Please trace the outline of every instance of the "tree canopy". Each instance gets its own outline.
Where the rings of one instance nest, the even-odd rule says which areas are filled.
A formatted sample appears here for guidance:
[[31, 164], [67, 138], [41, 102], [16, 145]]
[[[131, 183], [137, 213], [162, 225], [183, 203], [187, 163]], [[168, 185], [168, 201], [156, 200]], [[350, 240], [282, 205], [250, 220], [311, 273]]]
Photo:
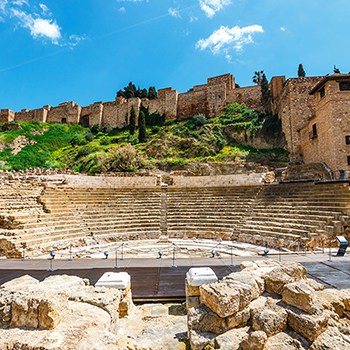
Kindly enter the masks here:
[[299, 64], [298, 69], [298, 77], [305, 77], [306, 75], [305, 71], [302, 64]]
[[117, 97], [123, 97], [127, 99], [134, 98], [134, 97], [143, 98], [148, 98], [149, 100], [156, 99], [157, 97], [157, 91], [155, 87], [151, 85], [148, 89], [144, 88], [141, 89], [140, 87], [136, 88], [136, 87], [131, 81], [128, 85], [123, 88], [123, 90], [119, 90], [117, 93]]

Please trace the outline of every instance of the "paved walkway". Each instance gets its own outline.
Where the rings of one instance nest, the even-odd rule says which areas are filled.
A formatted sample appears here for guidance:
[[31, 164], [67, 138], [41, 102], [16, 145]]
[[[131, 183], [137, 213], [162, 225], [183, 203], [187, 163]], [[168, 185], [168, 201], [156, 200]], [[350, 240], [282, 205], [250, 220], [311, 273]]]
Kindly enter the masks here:
[[[93, 285], [105, 271], [126, 271], [130, 273], [132, 281], [132, 288], [134, 296], [138, 299], [149, 299], [184, 298], [184, 283], [185, 275], [189, 268], [195, 266], [211, 266], [220, 278], [234, 271], [239, 271], [239, 265], [242, 261], [262, 259], [273, 259], [288, 262], [300, 262], [309, 270], [309, 276], [330, 287], [341, 289], [350, 288], [350, 256], [342, 257], [331, 256], [324, 254], [307, 254], [303, 255], [278, 255], [266, 257], [243, 257], [223, 258], [199, 258], [173, 259], [129, 258], [124, 260], [106, 259], [79, 259], [71, 261], [63, 260], [30, 260], [0, 259], [0, 284], [17, 277], [28, 274], [41, 280], [51, 275], [64, 274], [75, 275], [89, 279]], [[52, 262], [53, 271], [48, 271]], [[171, 266], [175, 263], [176, 267]]]

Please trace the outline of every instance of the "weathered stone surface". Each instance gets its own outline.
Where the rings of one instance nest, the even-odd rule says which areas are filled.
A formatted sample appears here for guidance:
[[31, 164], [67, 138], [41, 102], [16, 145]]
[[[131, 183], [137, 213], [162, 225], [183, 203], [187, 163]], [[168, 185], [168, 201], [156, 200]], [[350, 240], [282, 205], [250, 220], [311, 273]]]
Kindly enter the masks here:
[[328, 323], [329, 315], [325, 313], [311, 315], [304, 312], [298, 309], [291, 307], [287, 307], [288, 317], [288, 324], [294, 331], [298, 333], [306, 339], [312, 342], [321, 334], [326, 330]]
[[224, 350], [240, 350], [241, 348], [241, 344], [243, 339], [248, 336], [249, 327], [247, 326], [245, 327], [244, 327], [233, 329], [223, 334], [218, 336], [215, 338], [215, 342], [219, 348], [219, 349]]
[[[85, 303], [71, 302], [69, 301], [66, 313], [57, 327], [53, 330], [44, 330], [37, 332], [28, 329], [18, 328], [13, 328], [5, 330], [0, 330], [0, 349], [51, 350], [75, 350], [98, 349], [115, 350], [117, 345], [106, 338], [106, 332], [110, 325], [110, 318], [107, 312], [97, 307]], [[107, 344], [103, 344], [103, 339], [107, 340]]]
[[299, 341], [293, 338], [286, 333], [282, 332], [268, 338], [264, 350], [299, 350], [304, 349]]
[[217, 282], [209, 285], [204, 285], [200, 287], [200, 301], [221, 317], [223, 318], [234, 314], [240, 310], [240, 291], [234, 288], [229, 284], [221, 282]]
[[226, 323], [227, 329], [231, 329], [233, 328], [245, 326], [248, 322], [250, 318], [250, 310], [251, 309], [247, 308], [240, 311], [233, 315], [227, 317], [226, 319]]
[[262, 331], [266, 333], [268, 337], [272, 336], [285, 330], [287, 326], [287, 320], [288, 316], [287, 312], [284, 308], [279, 306], [272, 300], [268, 299], [266, 303], [263, 307], [252, 308], [251, 313], [252, 328], [256, 331]]
[[315, 290], [311, 287], [304, 281], [296, 281], [298, 282], [291, 283], [284, 286], [282, 293], [282, 300], [287, 304], [295, 307], [308, 313], [312, 313], [316, 312], [317, 308], [315, 304], [314, 296]]
[[206, 346], [211, 346], [211, 348], [214, 348], [216, 334], [214, 334], [207, 332], [202, 332], [194, 330], [189, 330], [189, 338], [192, 350], [203, 350]]
[[221, 334], [228, 330], [228, 328], [226, 324], [226, 320], [215, 313], [209, 308], [205, 305], [201, 304], [200, 306], [193, 308], [188, 311], [188, 326], [189, 330], [197, 330], [203, 332], [207, 332], [217, 334]]
[[269, 293], [273, 293], [281, 295], [284, 287], [287, 284], [292, 283], [305, 278], [307, 273], [305, 267], [299, 264], [295, 263], [291, 263], [277, 267], [272, 270], [263, 276], [265, 281], [265, 288]]
[[340, 332], [337, 328], [333, 327], [329, 327], [326, 331], [319, 336], [313, 343], [310, 348], [310, 350], [325, 350], [329, 349], [340, 350], [346, 350], [350, 349], [350, 337], [340, 333]]
[[316, 291], [314, 295], [314, 298], [318, 306], [334, 312], [340, 317], [342, 317], [344, 313], [345, 309], [344, 299], [342, 297], [343, 293], [333, 289], [327, 289], [320, 291]]
[[257, 331], [250, 333], [249, 336], [244, 339], [241, 344], [243, 350], [263, 350], [265, 346], [267, 340], [267, 336], [265, 332], [261, 331]]

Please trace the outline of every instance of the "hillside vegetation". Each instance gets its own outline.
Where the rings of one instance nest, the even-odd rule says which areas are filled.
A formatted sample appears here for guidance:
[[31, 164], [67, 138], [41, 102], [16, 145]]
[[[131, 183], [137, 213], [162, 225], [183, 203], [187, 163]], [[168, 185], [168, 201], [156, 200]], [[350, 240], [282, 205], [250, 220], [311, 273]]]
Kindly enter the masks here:
[[[47, 168], [70, 169], [74, 171], [92, 174], [111, 172], [133, 172], [143, 169], [183, 169], [195, 163], [256, 162], [273, 166], [277, 166], [288, 160], [288, 153], [282, 149], [260, 150], [247, 146], [256, 134], [263, 131], [267, 134], [281, 135], [279, 120], [248, 109], [242, 104], [232, 104], [227, 107], [226, 113], [220, 116], [208, 119], [201, 115], [180, 122], [166, 121], [160, 115], [149, 115], [146, 110], [146, 142], [139, 143], [138, 131], [131, 135], [128, 128], [107, 131], [95, 126], [90, 129], [77, 125], [19, 122], [14, 122], [2, 126], [12, 130], [0, 132], [0, 170], [16, 170], [32, 168]], [[236, 135], [243, 136], [246, 145], [238, 144], [236, 140]]]

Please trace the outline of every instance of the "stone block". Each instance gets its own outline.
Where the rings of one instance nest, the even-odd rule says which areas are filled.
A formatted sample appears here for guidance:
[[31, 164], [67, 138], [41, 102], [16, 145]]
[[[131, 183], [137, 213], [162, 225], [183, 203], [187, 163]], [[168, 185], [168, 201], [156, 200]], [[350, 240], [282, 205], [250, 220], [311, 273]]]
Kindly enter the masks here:
[[230, 284], [222, 282], [218, 282], [208, 285], [204, 285], [200, 287], [200, 298], [201, 302], [211, 309], [214, 312], [223, 318], [230, 316], [236, 313], [240, 310], [240, 291], [234, 288], [232, 288]]
[[292, 338], [289, 334], [282, 332], [268, 338], [267, 342], [266, 342], [264, 350], [300, 350], [304, 349], [301, 344], [297, 339]]
[[98, 287], [102, 287], [120, 289], [127, 290], [125, 289], [130, 289], [131, 285], [131, 280], [130, 275], [126, 272], [112, 273], [114, 272], [105, 272], [99, 279], [94, 286]]
[[281, 295], [284, 287], [287, 284], [292, 283], [305, 278], [307, 273], [305, 268], [301, 265], [296, 263], [292, 263], [281, 266], [275, 268], [263, 276], [265, 283], [265, 288], [267, 292], [276, 294]]
[[272, 301], [269, 298], [266, 303], [263, 307], [252, 308], [251, 312], [251, 316], [252, 328], [256, 331], [262, 331], [266, 333], [268, 337], [269, 337], [284, 331], [287, 327], [288, 312], [284, 308], [277, 305]]
[[288, 317], [288, 325], [296, 332], [309, 341], [312, 342], [321, 334], [326, 330], [328, 323], [329, 315], [323, 312], [324, 313], [310, 315], [298, 309], [291, 307], [287, 307]]
[[188, 282], [186, 278], [185, 283], [185, 293], [186, 297], [188, 296], [192, 297], [196, 296], [199, 297], [200, 293], [199, 286], [191, 286]]
[[228, 329], [226, 324], [226, 320], [215, 313], [209, 308], [202, 304], [200, 306], [193, 308], [189, 309], [187, 318], [188, 322], [188, 330], [196, 330], [202, 332], [207, 332], [215, 334], [221, 334], [227, 331]]
[[249, 336], [244, 339], [241, 344], [242, 350], [263, 350], [265, 346], [267, 339], [267, 334], [262, 331], [256, 331], [251, 333], [250, 332]]
[[310, 347], [309, 349], [312, 350], [322, 350], [327, 349], [342, 350], [346, 350], [350, 349], [350, 340], [348, 336], [344, 336], [339, 330], [338, 328], [332, 327], [328, 327], [328, 329], [323, 333], [319, 336], [317, 338]]
[[317, 308], [315, 304], [314, 296], [315, 290], [303, 281], [299, 281], [285, 285], [282, 294], [282, 300], [287, 304], [295, 307], [308, 313], [312, 313], [316, 312]]
[[218, 280], [216, 275], [212, 269], [208, 267], [203, 267], [199, 268], [191, 268], [186, 274], [186, 279], [189, 285], [192, 286], [201, 286], [204, 284], [208, 284], [216, 282]]

